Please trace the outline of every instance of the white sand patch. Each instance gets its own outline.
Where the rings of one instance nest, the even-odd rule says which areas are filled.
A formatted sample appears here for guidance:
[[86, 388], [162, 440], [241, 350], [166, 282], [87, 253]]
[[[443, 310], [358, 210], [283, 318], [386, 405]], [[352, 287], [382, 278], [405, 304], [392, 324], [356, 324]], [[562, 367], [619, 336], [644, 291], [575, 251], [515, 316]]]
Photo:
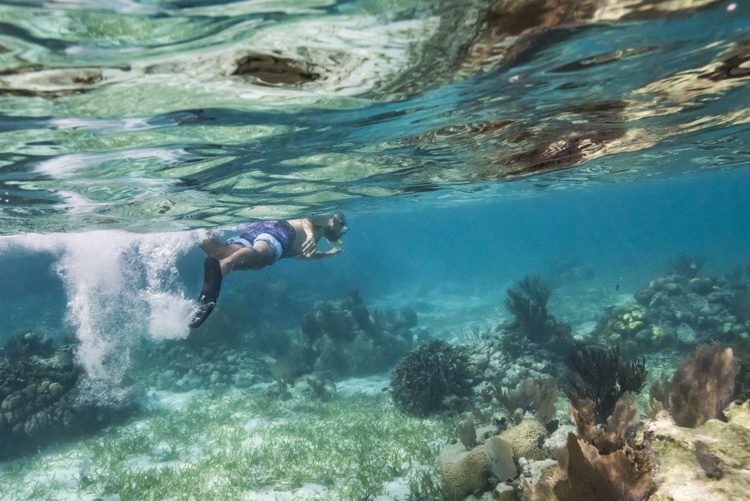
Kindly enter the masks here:
[[150, 470], [164, 470], [162, 469], [178, 470], [181, 468], [192, 466], [194, 458], [187, 457], [192, 454], [182, 455], [181, 459], [163, 460], [155, 456], [145, 454], [131, 455], [123, 460], [123, 466], [132, 472], [140, 472]]
[[384, 484], [383, 493], [373, 499], [375, 501], [404, 501], [410, 498], [410, 491], [407, 479], [405, 478], [398, 478]]
[[326, 500], [335, 498], [326, 487], [316, 484], [309, 483], [304, 485], [298, 489], [290, 491], [275, 491], [271, 490], [263, 491], [253, 491], [243, 494], [242, 499], [249, 501], [273, 501], [322, 500]]
[[265, 419], [257, 418], [254, 418], [247, 420], [243, 426], [246, 432], [252, 433], [260, 429], [268, 428], [271, 422]]
[[376, 395], [381, 393], [388, 388], [390, 379], [389, 374], [377, 374], [379, 375], [357, 378], [349, 378], [337, 383], [337, 394], [341, 396], [348, 397], [358, 394], [371, 395]]
[[[64, 452], [56, 453], [50, 451], [46, 457], [34, 462], [34, 466], [28, 469], [16, 486], [15, 496], [7, 499], [38, 499], [39, 486], [43, 486], [45, 493], [50, 495], [50, 499], [62, 500], [73, 499], [92, 499], [93, 496], [83, 497], [79, 491], [79, 484], [82, 477], [89, 474], [91, 466], [90, 460], [80, 451], [71, 451], [66, 449]], [[6, 498], [1, 495], [2, 500]]]
[[195, 400], [206, 396], [207, 391], [194, 389], [186, 392], [177, 393], [175, 392], [153, 390], [148, 392], [147, 399], [147, 407], [154, 409], [159, 409], [161, 408], [174, 411], [182, 411]]

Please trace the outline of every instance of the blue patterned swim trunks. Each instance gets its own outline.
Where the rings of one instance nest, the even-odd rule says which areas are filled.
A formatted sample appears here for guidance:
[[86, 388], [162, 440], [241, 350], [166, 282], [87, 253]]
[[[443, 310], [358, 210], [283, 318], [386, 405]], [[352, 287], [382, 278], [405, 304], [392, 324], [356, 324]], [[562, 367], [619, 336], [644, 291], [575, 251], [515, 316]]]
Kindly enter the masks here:
[[296, 236], [296, 232], [290, 223], [284, 220], [274, 220], [270, 221], [260, 221], [249, 224], [245, 230], [240, 236], [229, 238], [226, 243], [229, 244], [238, 244], [247, 247], [252, 247], [256, 241], [264, 241], [273, 251], [277, 260], [288, 256]]

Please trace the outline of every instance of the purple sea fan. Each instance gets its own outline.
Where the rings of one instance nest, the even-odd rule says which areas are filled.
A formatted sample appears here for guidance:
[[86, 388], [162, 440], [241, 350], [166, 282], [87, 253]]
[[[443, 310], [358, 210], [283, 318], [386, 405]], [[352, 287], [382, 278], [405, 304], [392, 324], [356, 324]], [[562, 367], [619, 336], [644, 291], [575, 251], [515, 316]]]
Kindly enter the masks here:
[[740, 369], [731, 348], [723, 348], [717, 345], [700, 346], [692, 352], [675, 373], [670, 384], [668, 400], [669, 409], [677, 425], [688, 427], [698, 427], [710, 419], [723, 419], [722, 411], [730, 401], [734, 392], [735, 378]]

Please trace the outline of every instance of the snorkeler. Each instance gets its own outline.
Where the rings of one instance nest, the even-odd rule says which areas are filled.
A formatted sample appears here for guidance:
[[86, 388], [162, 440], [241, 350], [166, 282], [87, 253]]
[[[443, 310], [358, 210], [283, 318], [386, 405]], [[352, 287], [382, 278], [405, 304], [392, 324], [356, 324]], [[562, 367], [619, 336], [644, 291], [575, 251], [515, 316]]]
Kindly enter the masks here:
[[[189, 324], [191, 328], [198, 328], [213, 310], [217, 301], [223, 278], [234, 270], [260, 269], [270, 265], [282, 258], [294, 257], [307, 260], [319, 259], [334, 256], [342, 252], [339, 240], [348, 228], [344, 214], [337, 212], [332, 215], [290, 220], [275, 220], [250, 223], [241, 235], [230, 238], [224, 243], [214, 236], [202, 243], [201, 247], [208, 255], [204, 262], [204, 282], [199, 298], [199, 304]], [[322, 236], [335, 246], [326, 251], [317, 251], [317, 244]]]

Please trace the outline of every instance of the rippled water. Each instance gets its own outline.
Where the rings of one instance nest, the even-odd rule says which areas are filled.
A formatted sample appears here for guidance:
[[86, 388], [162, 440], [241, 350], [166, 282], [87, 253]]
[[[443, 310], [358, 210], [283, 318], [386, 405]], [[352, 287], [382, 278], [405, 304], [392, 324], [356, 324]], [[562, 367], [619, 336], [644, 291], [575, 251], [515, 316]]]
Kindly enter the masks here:
[[4, 2], [0, 9], [0, 157], [1, 233], [6, 234], [115, 228], [156, 231], [234, 224], [253, 218], [297, 215], [337, 207], [359, 212], [399, 194], [452, 202], [550, 188], [746, 166], [749, 150], [750, 9], [743, 3], [696, 1], [653, 2], [431, 1], [200, 2], [122, 1], [103, 3], [90, 1]]

